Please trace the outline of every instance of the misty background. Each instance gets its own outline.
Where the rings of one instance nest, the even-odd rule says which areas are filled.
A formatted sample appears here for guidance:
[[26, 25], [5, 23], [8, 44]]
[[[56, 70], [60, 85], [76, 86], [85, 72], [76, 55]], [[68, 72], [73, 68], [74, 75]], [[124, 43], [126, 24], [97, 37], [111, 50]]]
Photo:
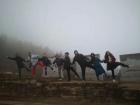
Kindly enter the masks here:
[[[76, 48], [80, 53], [89, 54], [93, 52], [101, 54], [101, 58], [103, 58], [105, 51], [110, 50], [117, 58], [121, 54], [135, 53], [140, 52], [140, 40], [139, 42], [140, 36], [140, 0], [0, 0], [0, 34], [3, 36], [7, 36], [10, 40], [10, 38], [24, 42], [28, 42], [36, 46], [39, 46], [43, 48], [48, 48], [54, 52], [63, 52], [68, 51], [73, 57], [73, 52]], [[12, 48], [11, 51], [16, 49]], [[24, 46], [20, 46], [21, 49]]]

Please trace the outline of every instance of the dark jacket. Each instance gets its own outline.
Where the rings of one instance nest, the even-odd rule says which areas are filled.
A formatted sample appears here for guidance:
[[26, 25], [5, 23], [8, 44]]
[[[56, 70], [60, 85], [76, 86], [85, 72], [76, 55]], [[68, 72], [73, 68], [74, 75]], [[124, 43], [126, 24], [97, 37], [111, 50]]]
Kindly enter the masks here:
[[79, 54], [75, 55], [75, 56], [73, 60], [73, 64], [74, 63], [77, 61], [80, 66], [86, 66], [87, 62], [87, 58], [83, 55], [82, 54]]
[[51, 65], [51, 61], [47, 58], [49, 57], [44, 56], [38, 60], [43, 62], [43, 64], [45, 64], [47, 66]]
[[63, 65], [64, 64], [64, 60], [61, 58], [56, 58], [53, 63], [54, 65], [55, 63], [58, 67]]
[[91, 61], [90, 64], [91, 62], [91, 67], [95, 70], [96, 74], [96, 76], [98, 76], [102, 74], [103, 73], [105, 73], [105, 71], [101, 64], [99, 64], [103, 62], [98, 58], [96, 57], [91, 57]]
[[25, 59], [21, 58], [23, 57], [17, 56], [13, 58], [12, 57], [8, 57], [8, 59], [10, 59], [16, 61], [18, 68], [24, 68], [25, 64], [24, 65]]
[[70, 68], [71, 62], [69, 57], [65, 57], [64, 60], [64, 69], [69, 70]]

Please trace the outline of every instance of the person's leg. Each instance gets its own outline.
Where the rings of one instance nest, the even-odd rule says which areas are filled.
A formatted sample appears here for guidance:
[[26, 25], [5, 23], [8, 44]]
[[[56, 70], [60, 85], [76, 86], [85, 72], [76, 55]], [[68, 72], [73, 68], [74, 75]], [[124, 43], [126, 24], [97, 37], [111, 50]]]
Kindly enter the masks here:
[[58, 71], [59, 79], [63, 78], [61, 76], [61, 66], [58, 67]]
[[32, 67], [32, 71], [31, 69], [32, 73], [32, 76], [35, 76], [36, 72], [36, 68], [38, 65], [43, 68], [44, 66], [44, 65], [41, 61], [37, 61]]
[[49, 66], [52, 71], [53, 71], [53, 69], [52, 65], [48, 65], [48, 68]]
[[70, 74], [70, 69], [67, 69], [68, 81], [72, 80], [71, 79]]
[[73, 73], [80, 79], [80, 77], [78, 73], [76, 71], [76, 69], [75, 71], [72, 67], [70, 68]]
[[115, 62], [117, 63], [115, 64], [119, 66], [120, 64], [120, 66], [130, 68], [128, 67], [130, 66], [123, 63], [119, 62]]
[[35, 76], [36, 72], [35, 68], [37, 67], [33, 66], [31, 72], [32, 70], [32, 76]]
[[47, 74], [47, 65], [42, 61], [38, 61], [38, 62], [37, 66], [38, 64], [42, 69], [42, 70], [45, 74], [46, 76]]
[[30, 70], [25, 64], [24, 67], [27, 71], [31, 71]]
[[99, 80], [99, 75], [97, 70], [99, 69], [97, 68], [93, 65], [91, 65], [90, 68], [92, 68], [95, 72], [97, 80]]
[[98, 81], [99, 79], [99, 75], [96, 75], [97, 79]]
[[97, 80], [99, 80], [99, 74], [98, 74], [96, 69], [94, 68], [96, 75]]
[[36, 64], [32, 66], [32, 71], [31, 69], [32, 73], [33, 78], [34, 77], [36, 73], [36, 68], [38, 64], [38, 61]]
[[110, 70], [112, 71], [112, 78], [114, 81], [115, 78], [114, 69]]
[[47, 75], [47, 67], [45, 65], [44, 69], [46, 77]]
[[29, 62], [29, 68], [33, 67], [32, 66], [32, 62]]
[[22, 68], [18, 67], [19, 77], [20, 80], [21, 78], [21, 69]]
[[103, 80], [106, 80], [107, 78], [107, 73], [105, 72], [103, 76]]
[[86, 80], [85, 75], [85, 71], [86, 67], [85, 66], [81, 66], [82, 74], [82, 79], [85, 80]]
[[61, 66], [61, 77], [63, 80], [64, 76], [64, 68], [65, 67]]

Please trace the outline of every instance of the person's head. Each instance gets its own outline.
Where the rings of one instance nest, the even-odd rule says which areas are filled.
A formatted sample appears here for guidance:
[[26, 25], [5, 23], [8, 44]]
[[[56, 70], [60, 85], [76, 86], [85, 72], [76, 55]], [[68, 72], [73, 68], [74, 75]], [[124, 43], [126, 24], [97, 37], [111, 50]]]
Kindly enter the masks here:
[[77, 55], [78, 53], [77, 49], [76, 51], [75, 49], [74, 54]]
[[110, 55], [110, 51], [106, 51], [106, 55]]
[[91, 57], [95, 57], [95, 54], [93, 53], [91, 53]]
[[69, 56], [69, 52], [65, 52], [65, 57]]

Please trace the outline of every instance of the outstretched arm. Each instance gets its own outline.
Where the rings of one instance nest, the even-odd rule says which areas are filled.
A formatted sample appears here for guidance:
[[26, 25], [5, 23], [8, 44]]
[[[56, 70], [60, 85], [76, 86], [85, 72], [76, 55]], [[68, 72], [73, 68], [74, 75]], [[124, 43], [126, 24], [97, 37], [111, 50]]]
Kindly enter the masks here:
[[20, 57], [20, 58], [23, 62], [27, 62], [26, 61], [24, 58]]
[[104, 63], [104, 60], [99, 60], [101, 59], [97, 58], [100, 63]]
[[11, 57], [6, 57], [11, 60], [16, 60], [15, 56], [14, 58], [12, 57]]
[[72, 64], [74, 64], [76, 60], [74, 56]]
[[53, 62], [54, 65], [56, 62], [56, 58]]

